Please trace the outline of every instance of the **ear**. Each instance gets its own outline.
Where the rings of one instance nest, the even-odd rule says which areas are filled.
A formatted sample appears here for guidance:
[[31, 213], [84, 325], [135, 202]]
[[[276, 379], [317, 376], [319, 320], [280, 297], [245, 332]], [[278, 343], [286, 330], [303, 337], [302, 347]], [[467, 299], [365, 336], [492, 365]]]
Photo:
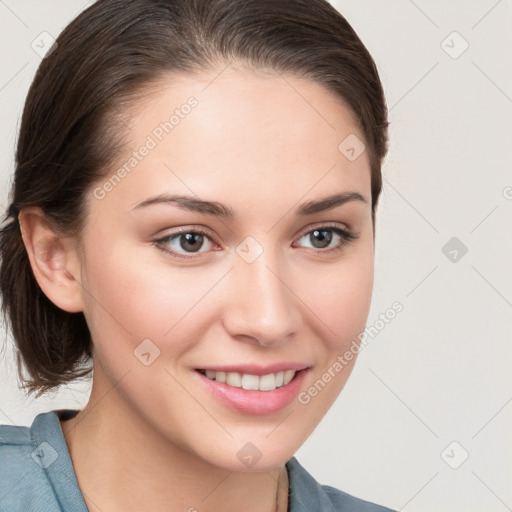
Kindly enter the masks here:
[[23, 241], [27, 251], [33, 273], [40, 287], [49, 300], [62, 310], [73, 313], [83, 311], [83, 303], [79, 261], [76, 249], [76, 241], [69, 237], [65, 237], [50, 224], [40, 208], [30, 207], [21, 210], [18, 217]]

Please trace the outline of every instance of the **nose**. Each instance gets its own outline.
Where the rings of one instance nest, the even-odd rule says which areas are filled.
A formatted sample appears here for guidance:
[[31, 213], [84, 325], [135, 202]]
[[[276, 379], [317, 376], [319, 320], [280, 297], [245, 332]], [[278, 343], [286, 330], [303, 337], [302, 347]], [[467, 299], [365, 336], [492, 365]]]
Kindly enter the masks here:
[[227, 332], [235, 338], [264, 346], [274, 346], [283, 344], [290, 340], [299, 329], [301, 320], [299, 306], [301, 302], [294, 292], [292, 278], [289, 267], [283, 262], [278, 260], [270, 250], [265, 250], [255, 261], [249, 262], [238, 256], [235, 257], [234, 267], [228, 275], [228, 295], [223, 312], [224, 326]]

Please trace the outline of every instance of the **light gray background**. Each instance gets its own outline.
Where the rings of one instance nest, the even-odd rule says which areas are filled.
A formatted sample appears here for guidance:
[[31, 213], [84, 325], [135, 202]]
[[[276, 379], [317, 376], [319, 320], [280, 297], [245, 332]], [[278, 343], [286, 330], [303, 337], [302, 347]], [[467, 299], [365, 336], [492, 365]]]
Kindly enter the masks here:
[[[407, 512], [512, 511], [512, 388], [511, 384], [512, 336], [512, 241], [510, 223], [512, 208], [512, 30], [512, 6], [510, 0], [449, 1], [403, 0], [341, 0], [332, 2], [352, 24], [376, 60], [386, 91], [390, 113], [391, 148], [384, 167], [385, 185], [378, 213], [375, 286], [369, 326], [398, 299], [405, 307], [361, 352], [355, 369], [339, 399], [296, 456], [319, 482], [332, 485], [355, 495]], [[0, 109], [1, 207], [6, 208], [13, 169], [13, 151], [23, 103], [40, 58], [30, 46], [43, 30], [55, 36], [90, 2], [65, 0], [56, 1], [0, 0]], [[36, 414], [55, 408], [83, 408], [88, 398], [89, 386], [77, 383], [49, 397], [29, 401], [18, 389], [10, 341], [6, 341], [0, 366], [0, 423], [29, 425]], [[444, 245], [454, 236], [469, 249], [465, 255], [441, 252]], [[466, 454], [470, 455], [458, 469], [452, 469]]]

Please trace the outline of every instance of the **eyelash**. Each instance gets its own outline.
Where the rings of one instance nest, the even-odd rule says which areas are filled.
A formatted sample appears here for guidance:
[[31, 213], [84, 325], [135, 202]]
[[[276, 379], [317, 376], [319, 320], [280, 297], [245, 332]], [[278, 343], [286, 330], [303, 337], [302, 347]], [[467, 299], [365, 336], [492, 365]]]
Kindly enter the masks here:
[[[332, 231], [340, 236], [340, 241], [337, 246], [329, 249], [310, 249], [317, 254], [327, 253], [329, 254], [338, 252], [358, 238], [354, 233], [346, 229], [341, 228], [336, 225], [328, 224], [315, 227], [312, 228], [300, 235], [299, 239], [315, 231]], [[216, 243], [209, 234], [208, 232], [201, 228], [196, 228], [186, 227], [169, 234], [164, 237], [154, 240], [153, 243], [159, 249], [164, 252], [180, 259], [192, 259], [199, 256], [184, 256], [181, 254], [168, 249], [167, 243], [183, 234], [196, 234], [204, 236], [214, 243]]]

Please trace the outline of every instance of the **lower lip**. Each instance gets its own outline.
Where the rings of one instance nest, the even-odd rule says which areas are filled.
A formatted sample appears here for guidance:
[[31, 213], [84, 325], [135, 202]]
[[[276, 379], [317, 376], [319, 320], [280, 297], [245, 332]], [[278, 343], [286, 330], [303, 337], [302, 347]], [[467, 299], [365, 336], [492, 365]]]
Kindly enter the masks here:
[[247, 390], [235, 387], [209, 379], [197, 371], [195, 373], [214, 396], [227, 406], [243, 413], [255, 415], [263, 415], [275, 413], [283, 409], [292, 403], [298, 394], [303, 380], [308, 369], [304, 369], [297, 372], [294, 377], [288, 384], [271, 391], [265, 391]]

